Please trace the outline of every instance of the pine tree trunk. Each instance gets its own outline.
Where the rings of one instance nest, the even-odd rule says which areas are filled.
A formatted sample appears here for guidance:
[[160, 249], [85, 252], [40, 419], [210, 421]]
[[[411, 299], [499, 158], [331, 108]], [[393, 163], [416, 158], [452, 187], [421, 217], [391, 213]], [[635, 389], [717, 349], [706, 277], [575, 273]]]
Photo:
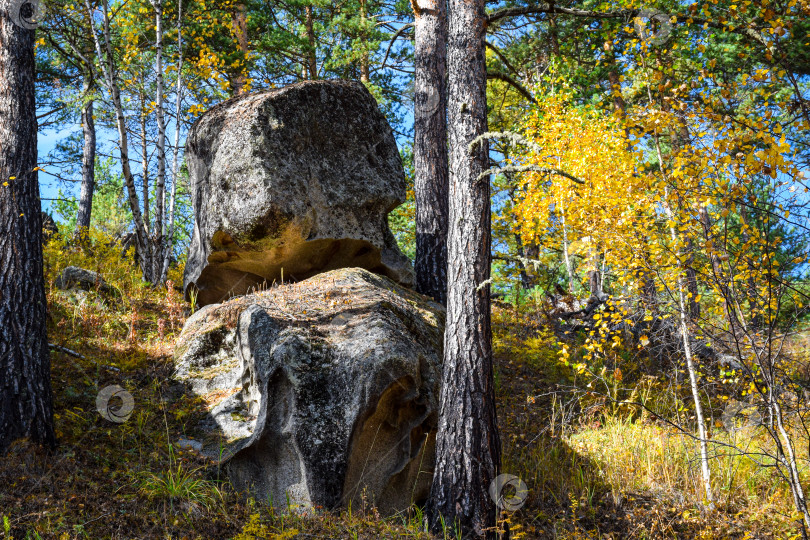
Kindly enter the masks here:
[[84, 94], [86, 99], [81, 112], [81, 121], [84, 139], [83, 148], [81, 189], [76, 228], [76, 233], [80, 238], [90, 226], [93, 199], [95, 187], [96, 132], [93, 115], [94, 111], [94, 101], [86, 98], [92, 90], [93, 80], [87, 75], [84, 84]]
[[[360, 69], [360, 81], [367, 84], [370, 82], [370, 56], [367, 48], [361, 52]], [[367, 20], [367, 0], [360, 0], [360, 10], [361, 38], [364, 44], [367, 42], [366, 30]]]
[[531, 290], [536, 284], [536, 274], [534, 265], [531, 261], [537, 260], [539, 252], [538, 248], [535, 244], [524, 245], [522, 238], [519, 234], [514, 234], [516, 249], [518, 256], [518, 265], [521, 284], [524, 290]]
[[[244, 55], [246, 60], [248, 51], [249, 44], [247, 32], [247, 8], [245, 4], [241, 2], [235, 6], [233, 14], [233, 27], [239, 49]], [[247, 81], [244, 71], [236, 76], [233, 85], [233, 96], [238, 96], [246, 93], [246, 85]]]
[[37, 129], [35, 91], [34, 31], [15, 26], [9, 15], [11, 0], [0, 0], [0, 135], [0, 454], [4, 453], [15, 439], [26, 437], [53, 447], [55, 443], [48, 343], [46, 333], [46, 301], [44, 285], [42, 250], [42, 224], [37, 171]]
[[605, 56], [607, 60], [608, 68], [608, 81], [611, 87], [611, 94], [613, 98], [613, 103], [614, 113], [624, 118], [626, 111], [626, 103], [621, 92], [621, 82], [612, 46], [605, 45]]
[[308, 49], [306, 52], [306, 68], [309, 80], [314, 80], [318, 78], [317, 73], [316, 42], [314, 28], [314, 11], [312, 5], [307, 5], [305, 9], [305, 28], [308, 45]]
[[450, 159], [452, 172], [449, 209], [448, 264], [448, 295], [443, 374], [435, 472], [427, 512], [427, 519], [433, 531], [440, 532], [442, 520], [451, 528], [459, 526], [465, 538], [495, 538], [496, 507], [488, 492], [490, 485], [499, 473], [500, 446], [495, 409], [491, 339], [489, 282], [491, 258], [490, 207], [490, 187], [488, 177], [478, 178], [488, 167], [488, 145], [485, 141], [471, 150], [470, 143], [487, 130], [485, 45], [485, 0], [449, 0], [448, 86]]
[[416, 253], [415, 260], [416, 288], [418, 292], [433, 297], [437, 302], [446, 303], [447, 285], [448, 176], [447, 131], [446, 55], [447, 21], [444, 0], [428, 0], [420, 7], [415, 2], [415, 53], [414, 148], [416, 222]]

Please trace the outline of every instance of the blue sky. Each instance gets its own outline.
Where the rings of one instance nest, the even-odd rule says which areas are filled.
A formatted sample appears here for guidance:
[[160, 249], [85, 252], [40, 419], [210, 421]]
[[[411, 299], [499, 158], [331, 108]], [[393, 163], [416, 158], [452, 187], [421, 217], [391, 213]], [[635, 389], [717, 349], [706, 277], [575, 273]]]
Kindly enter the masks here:
[[[66, 136], [70, 133], [66, 131], [48, 129], [40, 131], [38, 135], [38, 159], [39, 163], [43, 163], [47, 162], [47, 155], [54, 149], [57, 142]], [[60, 172], [52, 168], [47, 166], [43, 169], [47, 172], [39, 172], [40, 196], [43, 198], [57, 198], [59, 185], [57, 179], [47, 173], [49, 170], [54, 173]], [[42, 209], [47, 212], [50, 212], [52, 201], [42, 200]]]

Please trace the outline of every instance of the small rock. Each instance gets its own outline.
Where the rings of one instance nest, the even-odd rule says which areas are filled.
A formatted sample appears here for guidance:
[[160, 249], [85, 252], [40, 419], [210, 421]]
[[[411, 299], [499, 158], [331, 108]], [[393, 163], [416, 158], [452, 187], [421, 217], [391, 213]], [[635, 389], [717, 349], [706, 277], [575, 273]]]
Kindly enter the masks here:
[[180, 438], [175, 444], [176, 447], [182, 450], [192, 450], [201, 453], [203, 449], [203, 445], [202, 442], [190, 439]]
[[115, 294], [117, 291], [107, 283], [99, 273], [73, 266], [69, 266], [58, 276], [54, 283], [57, 288], [64, 290], [77, 288], [87, 291], [97, 291], [108, 294]]

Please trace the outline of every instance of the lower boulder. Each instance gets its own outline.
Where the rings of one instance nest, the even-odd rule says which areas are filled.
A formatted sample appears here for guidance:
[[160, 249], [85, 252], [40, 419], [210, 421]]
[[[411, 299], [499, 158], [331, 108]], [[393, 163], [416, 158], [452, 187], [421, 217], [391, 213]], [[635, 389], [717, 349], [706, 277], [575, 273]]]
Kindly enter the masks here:
[[289, 501], [297, 506], [335, 508], [369, 502], [388, 515], [426, 499], [431, 483], [438, 416], [444, 310], [440, 305], [395, 284], [392, 280], [355, 267], [331, 271], [297, 283], [207, 306], [188, 319], [175, 349], [175, 378], [197, 397], [205, 416], [191, 436], [202, 445], [202, 453], [225, 467], [235, 488], [250, 493], [259, 501], [285, 507]]

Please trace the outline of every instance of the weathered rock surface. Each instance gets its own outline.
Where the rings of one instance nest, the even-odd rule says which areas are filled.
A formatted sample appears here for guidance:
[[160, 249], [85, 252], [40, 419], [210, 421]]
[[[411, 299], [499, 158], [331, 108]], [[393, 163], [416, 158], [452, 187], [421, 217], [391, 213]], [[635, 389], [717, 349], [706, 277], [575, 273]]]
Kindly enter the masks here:
[[184, 281], [185, 291], [197, 290], [197, 305], [215, 304], [273, 282], [302, 280], [328, 270], [347, 267], [362, 267], [410, 287], [414, 277], [410, 263], [400, 252], [386, 222], [388, 213], [405, 200], [405, 175], [393, 133], [371, 94], [360, 83], [345, 81], [312, 81], [232, 99], [215, 107], [203, 115], [191, 129], [186, 144], [196, 221]]
[[65, 290], [76, 288], [88, 291], [98, 290], [103, 293], [113, 294], [117, 291], [106, 282], [101, 275], [96, 272], [73, 266], [70, 266], [65, 268], [61, 274], [56, 279], [54, 284], [57, 288]]
[[287, 497], [296, 505], [332, 508], [351, 504], [356, 508], [364, 496], [384, 513], [393, 513], [427, 497], [432, 477], [438, 411], [444, 308], [376, 274], [355, 268], [330, 271], [306, 280], [202, 308], [187, 321], [175, 350], [175, 378], [200, 399], [197, 411], [205, 413], [195, 432], [187, 434], [202, 444], [202, 453], [225, 466], [235, 487], [252, 493], [258, 500], [285, 506]]

